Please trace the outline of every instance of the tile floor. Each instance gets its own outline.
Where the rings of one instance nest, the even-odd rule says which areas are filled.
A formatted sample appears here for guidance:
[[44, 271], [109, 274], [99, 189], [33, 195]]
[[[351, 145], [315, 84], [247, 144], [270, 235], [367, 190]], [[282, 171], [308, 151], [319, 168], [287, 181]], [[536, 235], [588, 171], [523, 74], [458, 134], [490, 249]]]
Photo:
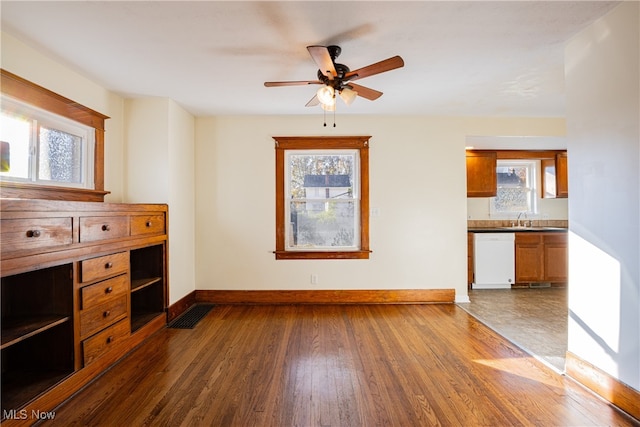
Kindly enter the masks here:
[[469, 290], [470, 303], [459, 303], [458, 305], [485, 324], [546, 364], [559, 372], [564, 372], [565, 356], [567, 349], [567, 319], [568, 313], [566, 288], [554, 288], [497, 290]]

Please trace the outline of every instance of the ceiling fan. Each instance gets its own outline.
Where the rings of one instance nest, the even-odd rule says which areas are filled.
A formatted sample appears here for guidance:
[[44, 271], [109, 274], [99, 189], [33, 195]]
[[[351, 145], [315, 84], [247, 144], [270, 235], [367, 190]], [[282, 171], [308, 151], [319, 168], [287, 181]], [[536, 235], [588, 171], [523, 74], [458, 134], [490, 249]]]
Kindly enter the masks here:
[[306, 85], [323, 85], [305, 106], [314, 106], [320, 104], [325, 111], [334, 111], [336, 95], [343, 99], [349, 106], [358, 95], [369, 100], [377, 100], [383, 93], [373, 89], [353, 83], [352, 81], [403, 67], [405, 61], [398, 55], [352, 71], [346, 65], [334, 62], [341, 52], [341, 47], [334, 45], [328, 46], [308, 46], [307, 48], [312, 58], [318, 66], [317, 80], [268, 82], [263, 83], [267, 87]]

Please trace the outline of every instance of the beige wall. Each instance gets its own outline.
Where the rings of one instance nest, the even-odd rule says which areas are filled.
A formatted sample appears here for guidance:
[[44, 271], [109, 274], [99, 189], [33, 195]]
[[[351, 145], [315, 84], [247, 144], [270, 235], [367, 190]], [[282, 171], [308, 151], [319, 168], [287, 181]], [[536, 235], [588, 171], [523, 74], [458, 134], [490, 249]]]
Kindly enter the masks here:
[[[196, 120], [196, 289], [374, 289], [455, 288], [458, 301], [466, 301], [466, 218], [465, 137], [470, 134], [501, 135], [564, 135], [564, 119], [441, 118], [435, 117], [383, 117], [337, 116], [337, 128], [322, 128], [322, 114], [310, 116], [268, 117], [263, 116], [200, 118]], [[274, 260], [275, 230], [274, 144], [272, 136], [295, 135], [371, 135], [370, 162], [370, 206], [379, 210], [380, 215], [371, 217], [370, 226], [371, 256], [369, 260]], [[310, 274], [318, 275], [318, 284], [310, 285]]]
[[194, 136], [195, 118], [173, 101], [165, 98], [126, 99], [125, 106], [126, 175], [125, 186], [126, 201], [141, 203], [167, 203], [169, 207], [169, 303], [171, 304], [195, 290], [195, 231]]

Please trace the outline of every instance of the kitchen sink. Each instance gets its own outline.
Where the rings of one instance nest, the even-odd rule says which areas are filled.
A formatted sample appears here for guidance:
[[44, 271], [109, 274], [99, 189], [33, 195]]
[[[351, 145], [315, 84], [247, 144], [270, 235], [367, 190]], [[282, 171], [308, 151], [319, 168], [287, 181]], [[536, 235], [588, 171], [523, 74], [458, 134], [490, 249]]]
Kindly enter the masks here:
[[544, 226], [527, 226], [529, 227], [521, 226], [509, 226], [505, 227], [498, 227], [503, 230], [518, 231], [518, 232], [523, 231], [567, 231], [567, 228], [562, 227]]

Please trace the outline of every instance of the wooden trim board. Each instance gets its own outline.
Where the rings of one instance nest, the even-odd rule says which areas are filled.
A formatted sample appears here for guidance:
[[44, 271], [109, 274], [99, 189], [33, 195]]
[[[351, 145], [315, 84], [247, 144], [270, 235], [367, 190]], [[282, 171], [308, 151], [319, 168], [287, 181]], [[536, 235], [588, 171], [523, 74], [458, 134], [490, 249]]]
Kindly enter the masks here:
[[637, 402], [640, 402], [640, 392], [621, 382], [593, 365], [570, 352], [566, 352], [566, 358], [565, 369], [567, 375], [588, 388], [606, 400], [635, 418], [640, 420], [640, 407]]
[[196, 291], [193, 291], [182, 298], [173, 304], [169, 306], [168, 311], [168, 317], [167, 321], [169, 323], [178, 317], [185, 312], [192, 306], [196, 304]]
[[424, 290], [420, 289], [408, 290], [318, 290], [314, 291], [300, 290], [273, 290], [265, 291], [253, 290], [239, 291], [217, 290], [196, 290], [196, 302], [202, 302], [224, 304], [413, 304], [436, 303], [453, 303], [455, 298], [455, 289], [432, 289]]

